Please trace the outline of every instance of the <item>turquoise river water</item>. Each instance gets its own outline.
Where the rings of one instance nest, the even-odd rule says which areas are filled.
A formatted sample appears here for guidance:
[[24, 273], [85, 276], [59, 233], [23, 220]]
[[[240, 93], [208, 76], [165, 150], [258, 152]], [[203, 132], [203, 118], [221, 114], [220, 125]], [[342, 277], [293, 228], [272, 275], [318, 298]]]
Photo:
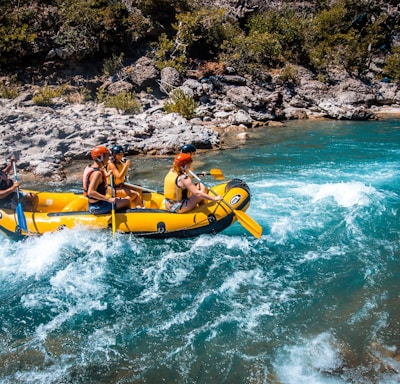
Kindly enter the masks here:
[[[220, 168], [227, 178], [242, 178], [249, 184], [252, 194], [251, 205], [247, 213], [263, 226], [263, 237], [257, 241], [238, 222], [220, 234], [184, 240], [149, 240], [118, 234], [114, 240], [109, 232], [64, 231], [18, 242], [0, 236], [0, 378], [1, 384], [106, 383], [302, 384], [324, 383], [400, 383], [400, 120], [383, 120], [372, 122], [297, 122], [278, 127], [252, 130], [246, 145], [223, 151], [199, 154], [197, 170]], [[168, 169], [172, 159], [132, 158], [138, 171], [135, 181], [152, 188], [161, 187], [160, 178]], [[40, 186], [45, 189], [79, 188], [80, 181], [67, 185]], [[216, 180], [206, 179], [211, 186]]]

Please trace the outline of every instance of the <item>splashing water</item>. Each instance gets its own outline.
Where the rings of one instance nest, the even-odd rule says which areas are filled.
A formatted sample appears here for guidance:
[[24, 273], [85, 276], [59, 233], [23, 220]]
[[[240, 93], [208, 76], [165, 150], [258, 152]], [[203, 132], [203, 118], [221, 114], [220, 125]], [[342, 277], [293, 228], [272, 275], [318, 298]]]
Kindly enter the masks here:
[[[0, 250], [0, 383], [208, 383], [396, 383], [400, 381], [399, 292], [400, 227], [399, 223], [400, 161], [399, 121], [370, 122], [323, 122], [293, 123], [281, 128], [268, 128], [250, 131], [248, 145], [223, 152], [198, 155], [201, 169], [220, 167], [227, 177], [247, 180], [252, 192], [252, 201], [248, 214], [263, 226], [263, 237], [257, 241], [237, 223], [220, 234], [189, 239], [152, 240], [117, 234], [114, 240], [108, 232], [93, 232], [80, 228], [16, 242], [3, 238]], [[147, 157], [136, 161], [142, 170], [150, 169], [159, 176], [166, 170], [164, 163]], [[149, 176], [135, 172], [135, 179]]]

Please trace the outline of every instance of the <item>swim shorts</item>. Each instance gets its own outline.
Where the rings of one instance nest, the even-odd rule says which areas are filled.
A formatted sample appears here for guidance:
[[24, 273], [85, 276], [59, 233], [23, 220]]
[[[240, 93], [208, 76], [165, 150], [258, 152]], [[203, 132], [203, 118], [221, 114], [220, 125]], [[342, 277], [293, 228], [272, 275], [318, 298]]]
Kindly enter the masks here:
[[100, 201], [93, 203], [89, 203], [89, 208], [88, 206], [89, 213], [96, 214], [106, 214], [111, 212], [112, 210], [112, 204], [106, 201]]
[[177, 201], [173, 200], [166, 199], [164, 200], [164, 204], [165, 206], [167, 211], [171, 212], [176, 213], [180, 210], [186, 200]]

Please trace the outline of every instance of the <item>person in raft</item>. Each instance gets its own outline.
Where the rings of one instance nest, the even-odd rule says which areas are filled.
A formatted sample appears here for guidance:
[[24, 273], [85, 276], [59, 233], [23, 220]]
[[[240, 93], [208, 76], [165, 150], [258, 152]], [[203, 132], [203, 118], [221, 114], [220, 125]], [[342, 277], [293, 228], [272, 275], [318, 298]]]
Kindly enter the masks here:
[[106, 214], [111, 212], [113, 204], [115, 205], [115, 210], [119, 210], [129, 208], [130, 204], [129, 198], [123, 198], [107, 197], [107, 175], [105, 170], [105, 166], [108, 162], [110, 153], [106, 147], [102, 146], [97, 146], [91, 150], [91, 156], [94, 162], [91, 166], [86, 167], [83, 174], [83, 185], [84, 195], [88, 198], [89, 212], [95, 214]]
[[0, 206], [7, 209], [16, 209], [19, 201], [21, 202], [25, 211], [29, 211], [33, 212], [37, 209], [38, 201], [38, 196], [33, 193], [27, 193], [19, 192], [19, 197], [17, 194], [17, 188], [19, 188], [20, 184], [18, 181], [14, 181], [10, 179], [8, 175], [13, 168], [16, 161], [16, 159], [13, 155], [4, 169], [0, 170]]
[[[185, 144], [180, 148], [181, 153], [185, 153], [190, 155], [193, 161], [196, 154], [196, 147], [192, 144]], [[203, 192], [207, 193], [208, 191], [206, 187], [202, 184], [195, 181], [194, 183], [200, 188], [202, 188]], [[199, 176], [205, 176], [206, 174], [205, 170], [201, 173], [196, 174]], [[193, 173], [194, 171], [193, 166], [191, 165], [190, 169]]]
[[185, 213], [195, 208], [197, 204], [203, 200], [220, 201], [224, 198], [220, 196], [212, 196], [204, 192], [203, 188], [198, 188], [192, 181], [188, 174], [192, 160], [190, 154], [186, 153], [181, 153], [175, 156], [172, 168], [166, 176], [164, 180], [164, 203], [167, 210], [171, 212], [180, 213]]
[[[140, 190], [136, 190], [135, 188], [125, 184], [127, 172], [131, 163], [129, 159], [127, 160], [124, 159], [124, 151], [121, 145], [114, 145], [111, 150], [112, 158], [111, 156], [107, 165], [107, 169], [111, 174], [114, 178], [114, 182], [115, 194], [118, 197], [129, 197], [131, 202], [130, 208], [138, 208], [142, 207], [142, 195]], [[110, 186], [111, 184], [109, 181], [108, 183]]]

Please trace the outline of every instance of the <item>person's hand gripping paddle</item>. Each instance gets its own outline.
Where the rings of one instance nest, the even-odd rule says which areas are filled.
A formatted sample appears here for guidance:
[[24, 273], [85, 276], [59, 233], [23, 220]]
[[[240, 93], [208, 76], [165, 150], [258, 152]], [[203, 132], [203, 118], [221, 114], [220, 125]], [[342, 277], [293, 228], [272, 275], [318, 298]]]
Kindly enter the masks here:
[[[17, 221], [18, 226], [24, 231], [28, 231], [26, 219], [23, 209], [23, 206], [20, 200], [20, 194], [19, 187], [16, 188], [17, 200], [17, 205], [16, 209]], [[13, 164], [14, 178], [17, 183], [18, 181], [16, 164], [15, 160], [13, 160]]]
[[[261, 237], [262, 233], [262, 228], [257, 222], [244, 212], [242, 211], [233, 209], [225, 200], [221, 200], [221, 202], [225, 204], [236, 216], [240, 224], [255, 237], [257, 238], [257, 239]], [[206, 184], [205, 185], [203, 181], [201, 181], [199, 177], [191, 171], [189, 171], [192, 176], [197, 180], [202, 183], [215, 195], [217, 195], [212, 189], [208, 188]]]

